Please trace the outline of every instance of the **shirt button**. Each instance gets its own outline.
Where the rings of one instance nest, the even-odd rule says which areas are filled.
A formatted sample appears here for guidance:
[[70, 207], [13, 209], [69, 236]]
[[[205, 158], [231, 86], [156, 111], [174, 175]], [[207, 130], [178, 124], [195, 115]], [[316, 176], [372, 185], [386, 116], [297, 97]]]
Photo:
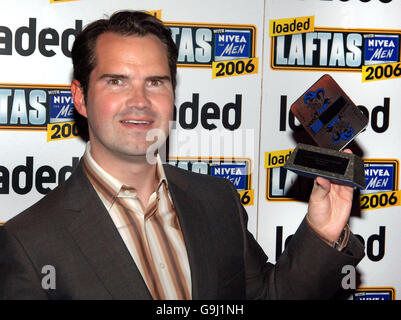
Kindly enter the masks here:
[[165, 264], [164, 263], [160, 263], [160, 268], [163, 269], [165, 268]]

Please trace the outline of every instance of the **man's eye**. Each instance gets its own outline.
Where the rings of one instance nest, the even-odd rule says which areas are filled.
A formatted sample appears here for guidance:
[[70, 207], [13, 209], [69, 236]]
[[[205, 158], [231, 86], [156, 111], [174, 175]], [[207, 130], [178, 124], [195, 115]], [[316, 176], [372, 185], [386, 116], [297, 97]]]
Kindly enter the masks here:
[[108, 82], [110, 85], [117, 86], [122, 84], [122, 80], [120, 79], [110, 79]]
[[157, 79], [153, 80], [150, 80], [149, 83], [150, 86], [158, 86], [162, 84], [162, 81]]

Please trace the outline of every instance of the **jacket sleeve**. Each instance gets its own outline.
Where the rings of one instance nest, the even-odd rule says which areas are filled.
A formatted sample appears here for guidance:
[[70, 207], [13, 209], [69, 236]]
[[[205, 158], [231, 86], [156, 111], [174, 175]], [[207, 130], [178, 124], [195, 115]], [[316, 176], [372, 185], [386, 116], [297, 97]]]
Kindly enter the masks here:
[[33, 299], [38, 300], [47, 299], [47, 296], [41, 285], [41, 276], [33, 266], [23, 247], [13, 235], [9, 233], [6, 226], [0, 227], [0, 300], [3, 299], [16, 300]]
[[328, 299], [334, 296], [341, 288], [341, 283], [344, 276], [342, 272], [343, 267], [347, 265], [356, 266], [364, 255], [364, 246], [351, 232], [348, 244], [341, 252], [327, 245], [310, 227], [304, 218], [288, 245], [275, 264], [269, 263], [266, 255], [251, 233], [247, 229], [247, 214], [239, 199], [238, 194], [232, 184], [235, 194], [236, 202], [242, 225], [244, 237], [244, 259], [246, 279], [246, 295], [248, 299]]

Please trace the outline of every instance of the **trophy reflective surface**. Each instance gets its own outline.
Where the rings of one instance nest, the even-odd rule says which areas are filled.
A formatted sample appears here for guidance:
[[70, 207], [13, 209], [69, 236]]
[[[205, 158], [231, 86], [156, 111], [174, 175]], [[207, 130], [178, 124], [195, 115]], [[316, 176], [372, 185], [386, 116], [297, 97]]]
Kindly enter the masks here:
[[365, 181], [363, 160], [356, 155], [345, 153], [340, 151], [356, 137], [368, 125], [368, 119], [356, 105], [350, 99], [332, 77], [326, 74], [315, 83], [300, 97], [291, 105], [291, 111], [316, 143], [317, 146], [299, 144], [289, 158], [284, 167], [298, 174], [311, 177], [322, 176], [334, 182], [349, 185], [360, 188], [365, 188]]

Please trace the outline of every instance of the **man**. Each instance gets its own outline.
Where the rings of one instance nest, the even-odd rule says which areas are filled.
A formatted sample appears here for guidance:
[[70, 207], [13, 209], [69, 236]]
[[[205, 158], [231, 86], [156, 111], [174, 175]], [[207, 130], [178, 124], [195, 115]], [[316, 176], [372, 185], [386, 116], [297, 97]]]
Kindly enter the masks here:
[[279, 299], [330, 298], [341, 286], [343, 265], [356, 265], [363, 256], [363, 247], [347, 228], [353, 193], [353, 188], [333, 184], [318, 177], [311, 195], [308, 213], [288, 246], [275, 265], [268, 263], [266, 255], [246, 228], [247, 216], [234, 187], [228, 180], [188, 172], [166, 165], [149, 163], [146, 155], [152, 141], [147, 141], [146, 136], [150, 130], [160, 130], [166, 137], [173, 112], [177, 51], [167, 29], [156, 18], [141, 12], [126, 11], [113, 14], [110, 18], [93, 22], [77, 37], [72, 50], [74, 73], [71, 89], [76, 110], [88, 120], [90, 142], [78, 167], [69, 179], [33, 206], [6, 223], [0, 234], [0, 297], [8, 299], [264, 299]]

